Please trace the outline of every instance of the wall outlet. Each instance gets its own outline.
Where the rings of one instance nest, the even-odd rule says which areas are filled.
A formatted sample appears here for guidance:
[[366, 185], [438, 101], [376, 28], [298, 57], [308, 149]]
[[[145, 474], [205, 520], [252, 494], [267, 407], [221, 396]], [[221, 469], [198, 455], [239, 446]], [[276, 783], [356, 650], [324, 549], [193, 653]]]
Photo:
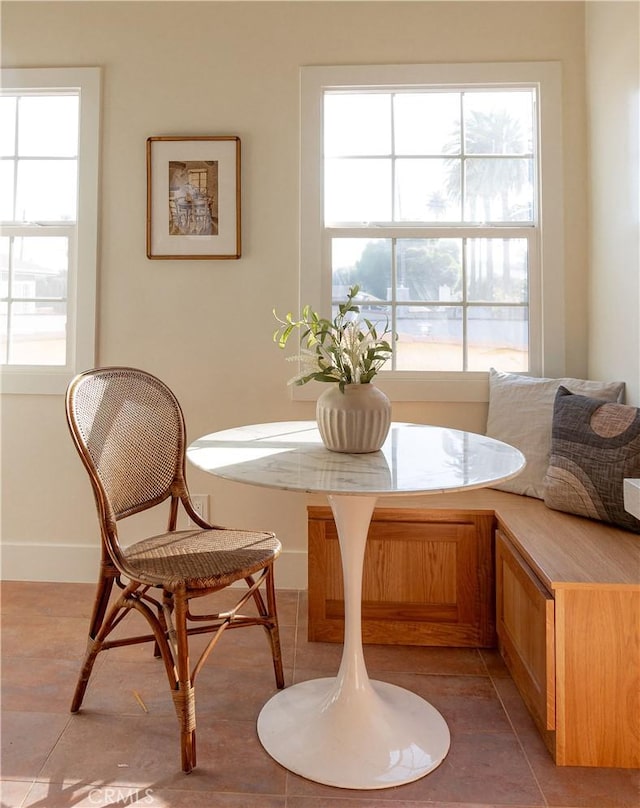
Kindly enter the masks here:
[[[196, 512], [206, 521], [208, 521], [209, 515], [209, 495], [203, 494], [191, 495], [191, 501]], [[188, 527], [193, 527], [197, 525], [189, 518], [188, 521]]]

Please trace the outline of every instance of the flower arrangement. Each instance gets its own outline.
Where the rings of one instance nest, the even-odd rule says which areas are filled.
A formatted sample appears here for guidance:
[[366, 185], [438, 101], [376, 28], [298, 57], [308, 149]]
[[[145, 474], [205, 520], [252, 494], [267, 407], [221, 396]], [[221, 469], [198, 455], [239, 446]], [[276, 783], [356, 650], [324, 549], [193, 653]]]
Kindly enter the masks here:
[[273, 310], [274, 315], [280, 325], [273, 335], [274, 340], [283, 350], [294, 330], [300, 331], [301, 354], [287, 358], [290, 361], [300, 361], [302, 371], [290, 380], [290, 384], [302, 385], [312, 380], [337, 383], [342, 393], [346, 384], [368, 384], [391, 355], [393, 349], [386, 337], [391, 333], [387, 317], [383, 330], [379, 330], [371, 320], [360, 317], [360, 308], [355, 301], [360, 287], [354, 284], [349, 290], [346, 302], [339, 305], [338, 313], [333, 321], [321, 317], [307, 305], [303, 308], [301, 318], [295, 321], [289, 312], [283, 321]]

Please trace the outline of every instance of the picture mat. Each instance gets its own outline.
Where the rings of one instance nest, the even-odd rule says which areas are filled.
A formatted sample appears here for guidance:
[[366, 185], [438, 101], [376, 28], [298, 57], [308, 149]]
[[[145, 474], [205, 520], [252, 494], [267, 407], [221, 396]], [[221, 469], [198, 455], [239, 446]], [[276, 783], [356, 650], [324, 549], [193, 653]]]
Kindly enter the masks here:
[[[238, 140], [191, 140], [186, 138], [182, 140], [156, 140], [151, 143], [150, 167], [151, 171], [151, 226], [150, 253], [151, 257], [227, 256], [233, 258], [239, 254], [238, 237], [237, 195], [239, 191], [236, 184]], [[169, 161], [201, 161], [218, 160], [218, 235], [169, 235]]]

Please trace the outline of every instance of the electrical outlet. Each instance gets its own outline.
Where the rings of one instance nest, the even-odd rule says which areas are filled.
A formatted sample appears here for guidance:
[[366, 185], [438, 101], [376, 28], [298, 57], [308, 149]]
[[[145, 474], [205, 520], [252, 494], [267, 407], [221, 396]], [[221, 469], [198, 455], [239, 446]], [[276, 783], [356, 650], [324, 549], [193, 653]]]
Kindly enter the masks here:
[[[192, 505], [197, 513], [206, 521], [208, 521], [209, 503], [209, 495], [203, 494], [197, 494], [191, 496]], [[195, 524], [189, 517], [188, 526], [192, 528]]]

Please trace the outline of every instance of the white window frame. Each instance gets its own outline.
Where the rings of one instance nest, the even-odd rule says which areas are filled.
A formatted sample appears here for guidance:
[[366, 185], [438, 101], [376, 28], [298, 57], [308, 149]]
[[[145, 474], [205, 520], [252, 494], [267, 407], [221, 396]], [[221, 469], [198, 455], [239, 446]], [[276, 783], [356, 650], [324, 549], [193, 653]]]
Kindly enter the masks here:
[[[322, 123], [324, 91], [370, 89], [460, 86], [486, 88], [493, 86], [536, 87], [538, 97], [538, 201], [536, 236], [531, 241], [529, 288], [530, 358], [529, 375], [565, 376], [564, 202], [563, 191], [561, 65], [557, 62], [519, 62], [510, 63], [325, 66], [305, 66], [301, 68], [301, 163], [300, 296], [299, 307], [308, 303], [329, 317], [331, 310], [331, 283], [330, 228], [324, 227]], [[378, 374], [375, 383], [395, 401], [423, 401], [480, 402], [488, 400], [488, 372], [424, 372], [388, 371]], [[291, 387], [293, 400], [314, 400], [322, 389], [318, 383]], [[385, 237], [386, 231], [377, 228], [361, 234], [370, 237]], [[460, 236], [474, 234], [474, 229], [459, 226]], [[438, 225], [428, 228], [430, 238], [438, 238]], [[404, 227], [401, 232], [408, 237], [417, 235]]]
[[[3, 365], [0, 371], [2, 393], [27, 394], [63, 394], [70, 380], [77, 373], [94, 365], [96, 356], [96, 298], [97, 276], [99, 151], [101, 68], [47, 68], [1, 69], [0, 74], [0, 86], [6, 90], [78, 90], [80, 94], [79, 119], [77, 223], [71, 229], [67, 288], [68, 292], [66, 364], [57, 366], [39, 365]], [[1, 235], [26, 236], [49, 231], [49, 226], [17, 224], [4, 224], [0, 229]], [[51, 225], [51, 234], [60, 229]]]

